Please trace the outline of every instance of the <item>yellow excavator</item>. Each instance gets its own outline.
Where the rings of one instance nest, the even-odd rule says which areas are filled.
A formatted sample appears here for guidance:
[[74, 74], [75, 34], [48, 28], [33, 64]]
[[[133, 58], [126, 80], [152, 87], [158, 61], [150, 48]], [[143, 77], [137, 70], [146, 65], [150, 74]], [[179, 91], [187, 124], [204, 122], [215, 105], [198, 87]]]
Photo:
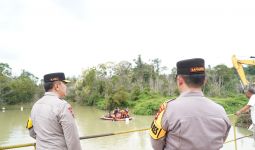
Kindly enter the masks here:
[[252, 59], [248, 59], [242, 60], [237, 59], [235, 55], [232, 56], [232, 61], [233, 65], [236, 70], [241, 82], [242, 88], [244, 90], [248, 88], [248, 87], [252, 85], [254, 86], [254, 83], [250, 83], [247, 79], [243, 68], [243, 65], [255, 65], [255, 60], [251, 58], [255, 58], [254, 56], [249, 57]]

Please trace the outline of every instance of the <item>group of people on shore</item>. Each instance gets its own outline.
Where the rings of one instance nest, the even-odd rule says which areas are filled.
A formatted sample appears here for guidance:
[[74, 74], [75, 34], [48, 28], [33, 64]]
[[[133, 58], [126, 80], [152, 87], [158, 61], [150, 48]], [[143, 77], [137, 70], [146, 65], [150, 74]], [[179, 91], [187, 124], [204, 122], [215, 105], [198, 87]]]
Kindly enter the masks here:
[[[158, 150], [183, 149], [188, 150], [216, 150], [221, 149], [228, 135], [231, 125], [230, 121], [223, 107], [208, 98], [205, 97], [203, 93], [202, 88], [206, 81], [204, 59], [198, 58], [188, 59], [177, 62], [177, 69], [176, 82], [180, 95], [175, 99], [169, 100], [162, 104], [151, 125], [150, 134], [151, 138], [151, 142], [153, 149]], [[69, 81], [65, 79], [64, 73], [52, 73], [44, 76], [44, 87], [46, 92], [44, 96], [34, 104], [27, 124], [31, 137], [36, 138], [36, 149], [74, 150], [81, 150], [81, 147], [77, 128], [75, 122], [74, 114], [71, 105], [62, 98], [66, 95], [66, 85]], [[251, 108], [252, 113], [253, 125], [255, 121], [255, 113], [254, 109], [255, 105], [255, 97], [253, 95], [255, 91], [249, 90], [246, 96], [251, 99], [247, 105], [236, 113], [237, 116]], [[113, 120], [125, 118], [130, 118], [128, 108], [121, 110], [117, 108], [105, 116], [106, 117], [114, 118]]]

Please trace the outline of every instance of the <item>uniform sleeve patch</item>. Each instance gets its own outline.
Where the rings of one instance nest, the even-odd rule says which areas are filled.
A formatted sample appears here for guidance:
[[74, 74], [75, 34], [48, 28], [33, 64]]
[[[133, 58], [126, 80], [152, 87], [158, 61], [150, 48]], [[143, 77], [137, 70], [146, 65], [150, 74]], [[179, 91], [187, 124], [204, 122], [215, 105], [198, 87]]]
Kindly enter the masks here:
[[74, 118], [74, 114], [71, 106], [70, 107], [69, 105], [68, 110], [72, 115]]
[[29, 116], [29, 118], [27, 122], [26, 128], [29, 129], [31, 129], [33, 126], [32, 120]]
[[150, 131], [150, 136], [154, 139], [156, 140], [161, 138], [165, 136], [166, 135], [166, 131], [162, 128], [162, 117], [165, 111], [167, 103], [163, 103], [160, 107], [158, 112], [157, 113], [153, 122], [152, 123]]

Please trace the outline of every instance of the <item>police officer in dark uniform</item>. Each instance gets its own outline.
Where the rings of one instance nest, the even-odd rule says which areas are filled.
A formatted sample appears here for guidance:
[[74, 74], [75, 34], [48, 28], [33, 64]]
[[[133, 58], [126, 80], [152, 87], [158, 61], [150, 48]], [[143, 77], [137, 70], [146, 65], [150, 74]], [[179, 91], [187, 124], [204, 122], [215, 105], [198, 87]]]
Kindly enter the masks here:
[[77, 126], [76, 125], [72, 108], [69, 103], [66, 102], [63, 98], [66, 94], [66, 85], [69, 81], [65, 79], [64, 73], [52, 73], [44, 75], [44, 87], [46, 92], [44, 96], [36, 102], [33, 106], [30, 117], [27, 124], [27, 128], [29, 129], [30, 136], [36, 139], [36, 149], [39, 150], [81, 150], [81, 148]]
[[177, 84], [180, 95], [174, 100], [170, 100], [162, 104], [151, 126], [150, 132], [152, 147], [156, 150], [219, 150], [223, 145], [227, 137], [231, 125], [226, 113], [223, 107], [217, 104], [211, 100], [205, 97], [201, 89], [204, 84], [205, 80], [205, 73], [204, 60], [200, 58], [193, 59], [189, 59], [177, 62]]

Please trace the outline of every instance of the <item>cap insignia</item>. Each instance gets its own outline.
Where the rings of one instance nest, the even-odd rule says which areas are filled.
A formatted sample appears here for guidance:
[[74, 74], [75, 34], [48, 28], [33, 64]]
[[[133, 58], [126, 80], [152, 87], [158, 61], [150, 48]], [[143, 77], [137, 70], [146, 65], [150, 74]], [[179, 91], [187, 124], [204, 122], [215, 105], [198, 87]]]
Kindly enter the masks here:
[[191, 69], [190, 67], [190, 72], [200, 72], [205, 71], [205, 68], [203, 67], [192, 67]]

